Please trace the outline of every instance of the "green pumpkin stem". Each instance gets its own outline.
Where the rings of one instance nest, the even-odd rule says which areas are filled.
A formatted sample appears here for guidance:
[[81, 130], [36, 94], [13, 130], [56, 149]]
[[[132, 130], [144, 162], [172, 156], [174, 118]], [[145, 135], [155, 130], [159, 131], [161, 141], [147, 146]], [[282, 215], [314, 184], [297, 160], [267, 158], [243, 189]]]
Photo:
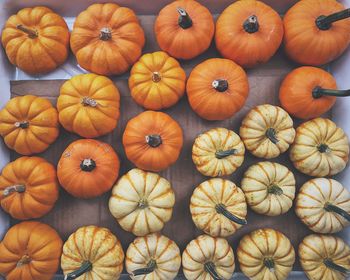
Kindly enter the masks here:
[[217, 79], [212, 82], [212, 86], [216, 91], [220, 92], [224, 92], [228, 90], [229, 86], [228, 81], [225, 79]]
[[258, 31], [259, 30], [259, 26], [258, 19], [256, 15], [251, 15], [253, 16], [249, 16], [244, 22], [243, 25], [244, 30], [248, 33], [254, 33]]
[[186, 10], [180, 7], [178, 7], [177, 10], [179, 14], [178, 23], [181, 28], [186, 29], [191, 28], [193, 24], [192, 20], [186, 11]]
[[88, 261], [84, 261], [79, 269], [76, 270], [66, 275], [65, 274], [64, 280], [73, 280], [79, 277], [85, 273], [91, 270], [92, 268], [92, 263]]
[[236, 223], [242, 225], [246, 225], [248, 220], [240, 218], [236, 216], [227, 210], [226, 206], [221, 203], [215, 206], [215, 210], [218, 211], [216, 212], [223, 215], [230, 220]]
[[20, 24], [16, 26], [17, 29], [27, 34], [29, 38], [33, 39], [38, 37], [38, 33], [37, 31], [24, 26], [25, 25]]
[[322, 97], [323, 96], [328, 96], [345, 97], [350, 96], [350, 90], [342, 90], [328, 89], [324, 89], [320, 87], [316, 87], [313, 91], [312, 94], [313, 98], [317, 99]]
[[146, 143], [151, 147], [155, 148], [161, 145], [162, 143], [162, 139], [160, 135], [156, 134], [150, 134], [152, 135], [148, 135], [144, 138], [146, 138]]
[[281, 189], [278, 185], [272, 184], [274, 185], [269, 186], [268, 189], [268, 193], [271, 194], [278, 195], [282, 195], [283, 193], [282, 187]]
[[15, 185], [7, 187], [3, 190], [3, 196], [6, 197], [15, 192], [22, 193], [24, 193], [26, 189], [25, 185]]
[[275, 262], [274, 261], [272, 258], [264, 258], [264, 264], [270, 271], [274, 270], [275, 266]]
[[269, 128], [267, 129], [265, 134], [268, 139], [274, 144], [277, 144], [279, 141], [277, 137], [276, 136], [276, 130], [273, 128]]
[[332, 27], [332, 23], [336, 22], [337, 21], [345, 19], [350, 17], [350, 9], [345, 9], [345, 10], [338, 12], [332, 14], [327, 16], [323, 15], [319, 16], [316, 20], [316, 24], [319, 29], [322, 30], [328, 30]]
[[134, 276], [145, 275], [153, 272], [157, 267], [156, 261], [152, 259], [153, 260], [150, 260], [146, 267], [135, 270], [131, 273], [131, 276], [136, 277]]
[[236, 149], [232, 149], [228, 150], [224, 150], [226, 151], [220, 150], [215, 153], [216, 158], [218, 159], [222, 159], [229, 156], [236, 154], [239, 151]]
[[325, 258], [324, 263], [327, 267], [331, 269], [339, 272], [343, 274], [350, 274], [350, 270], [345, 268], [346, 267], [343, 267], [334, 263], [331, 259], [326, 259]]
[[213, 262], [208, 262], [204, 264], [205, 271], [207, 271], [214, 280], [222, 280], [222, 279], [218, 274], [215, 268], [215, 266]]
[[333, 212], [341, 216], [347, 220], [348, 221], [350, 221], [350, 214], [341, 208], [330, 203], [327, 203], [324, 207], [325, 210], [329, 212]]
[[14, 126], [18, 128], [25, 129], [29, 127], [29, 122], [27, 121], [18, 121], [20, 122], [15, 122]]
[[331, 150], [327, 144], [320, 144], [317, 148], [320, 153], [327, 153], [331, 151]]

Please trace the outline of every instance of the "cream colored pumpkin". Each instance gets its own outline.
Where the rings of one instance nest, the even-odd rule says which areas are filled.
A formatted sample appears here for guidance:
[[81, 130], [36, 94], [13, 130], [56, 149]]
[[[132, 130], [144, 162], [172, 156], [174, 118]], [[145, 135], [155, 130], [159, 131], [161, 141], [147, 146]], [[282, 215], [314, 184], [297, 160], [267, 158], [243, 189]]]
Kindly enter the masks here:
[[129, 246], [126, 253], [126, 269], [132, 279], [139, 280], [173, 280], [177, 275], [181, 265], [181, 259], [180, 250], [175, 242], [163, 235], [153, 233], [145, 236], [136, 238]]
[[215, 178], [206, 181], [197, 186], [191, 197], [190, 206], [190, 211], [195, 225], [206, 233], [212, 236], [217, 237], [217, 236], [226, 237], [233, 234], [243, 225], [248, 224], [245, 218], [247, 214], [247, 206], [244, 195], [241, 189], [236, 186], [233, 182], [219, 178]]
[[230, 175], [235, 172], [237, 168], [241, 166], [244, 160], [245, 147], [239, 136], [234, 132], [225, 128], [215, 128], [201, 134], [196, 138], [192, 148], [192, 159], [198, 171], [204, 175], [212, 177]]
[[302, 186], [296, 199], [295, 211], [297, 215], [312, 231], [320, 233], [335, 233], [350, 225], [350, 194], [337, 180], [322, 178], [316, 178], [308, 181]]
[[235, 260], [233, 251], [226, 239], [211, 237], [207, 235], [201, 235], [189, 243], [183, 253], [182, 260], [183, 271], [187, 280], [228, 280], [232, 277], [235, 267]]
[[340, 238], [330, 235], [313, 234], [306, 237], [299, 246], [299, 257], [301, 265], [308, 278], [311, 280], [344, 280], [349, 278], [347, 276], [350, 272], [350, 247]]
[[254, 156], [269, 159], [274, 158], [285, 152], [293, 142], [295, 135], [295, 131], [293, 127], [293, 121], [286, 111], [279, 107], [267, 104], [263, 105], [260, 105], [252, 109], [245, 117], [240, 128], [240, 136], [244, 143], [247, 150], [249, 150]]
[[238, 262], [243, 273], [252, 280], [283, 280], [287, 278], [292, 269], [295, 259], [295, 252], [289, 239], [282, 233], [272, 229], [258, 229], [243, 237], [240, 242], [237, 251]]
[[109, 201], [109, 207], [110, 211], [122, 228], [138, 236], [143, 236], [147, 234], [160, 231], [166, 222], [170, 220], [175, 202], [175, 194], [169, 182], [155, 173], [143, 171], [135, 168], [131, 170], [119, 179], [119, 180], [112, 190], [112, 195]]
[[61, 266], [64, 274], [66, 275], [64, 279], [67, 280], [77, 279], [82, 280], [118, 280], [123, 269], [124, 253], [118, 238], [114, 235], [106, 228], [102, 228], [94, 226], [86, 226], [80, 228], [70, 236], [63, 246], [63, 253], [61, 259]]
[[295, 194], [295, 188], [296, 182], [293, 173], [286, 167], [280, 164], [271, 162], [260, 162], [253, 165], [245, 172], [241, 183], [241, 187], [246, 197], [247, 202], [251, 209], [257, 213], [272, 216], [277, 216], [285, 213], [292, 207]]
[[297, 128], [295, 141], [290, 150], [290, 157], [295, 167], [301, 172], [307, 175], [321, 177], [334, 175], [342, 171], [345, 167], [348, 161], [349, 149], [349, 143], [348, 138], [341, 128], [337, 127], [335, 123], [328, 119], [322, 118], [317, 118], [304, 123]]

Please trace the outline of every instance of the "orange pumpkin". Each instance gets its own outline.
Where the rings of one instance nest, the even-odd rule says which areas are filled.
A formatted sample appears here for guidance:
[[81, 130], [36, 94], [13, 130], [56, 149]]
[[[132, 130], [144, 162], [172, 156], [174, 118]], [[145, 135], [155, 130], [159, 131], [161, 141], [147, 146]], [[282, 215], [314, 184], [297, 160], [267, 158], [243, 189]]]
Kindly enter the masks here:
[[247, 76], [245, 72], [240, 66], [228, 59], [212, 58], [214, 59], [209, 59], [196, 66], [192, 71], [187, 82], [186, 89], [190, 105], [195, 112], [201, 117], [208, 120], [223, 120], [231, 117], [243, 107], [248, 96], [249, 90], [249, 85]]
[[63, 153], [58, 163], [57, 170], [58, 179], [63, 188], [72, 195], [79, 198], [90, 198], [99, 196], [111, 189], [118, 176], [120, 164], [118, 156], [110, 145], [93, 139], [81, 139], [70, 144]]
[[337, 90], [336, 81], [331, 74], [322, 69], [308, 66], [304, 66], [296, 69], [288, 74], [282, 83], [279, 94], [279, 98], [282, 106], [289, 113], [294, 116], [303, 119], [309, 119], [318, 117], [330, 110], [335, 103], [337, 97], [350, 96], [350, 90]]
[[2, 33], [2, 44], [5, 49], [7, 56], [11, 63], [27, 73], [34, 74], [42, 74], [53, 70], [63, 63], [67, 58], [69, 50], [69, 31], [67, 25], [62, 17], [54, 12], [50, 9], [45, 7], [39, 6], [40, 7], [26, 8], [19, 11], [16, 15], [12, 15], [7, 21]]
[[150, 53], [143, 55], [137, 63], [135, 63], [131, 70], [129, 81], [129, 86], [132, 97], [137, 104], [151, 110], [158, 110], [170, 107], [178, 102], [178, 101], [184, 94], [185, 89], [186, 73], [181, 67], [178, 61], [164, 52], [158, 51], [159, 52]]
[[5, 143], [9, 148], [14, 150], [18, 153], [24, 155], [29, 155], [42, 152], [48, 148], [50, 144], [54, 142], [59, 135], [58, 122], [58, 115], [57, 111], [47, 99], [30, 95], [24, 95], [26, 96], [16, 97], [10, 100], [0, 112], [0, 134], [4, 139]]
[[213, 18], [209, 10], [204, 6], [193, 0], [177, 0], [167, 5], [160, 11], [155, 23], [154, 29], [155, 31], [157, 41], [161, 49], [167, 52], [172, 56], [181, 59], [192, 59], [208, 49], [211, 43], [214, 33], [215, 28]]
[[284, 32], [283, 27], [283, 23], [278, 13], [269, 6], [260, 1], [252, 0], [246, 0], [236, 2], [227, 7], [219, 17], [216, 24], [216, 31], [215, 38], [216, 46], [222, 56], [232, 60], [244, 67], [252, 67], [258, 64], [267, 62], [275, 53], [279, 47], [282, 41]]
[[52, 280], [59, 266], [63, 243], [57, 232], [54, 229], [47, 225], [39, 222], [31, 221], [27, 221], [18, 224], [10, 228], [0, 244], [0, 275], [4, 275], [7, 280]]
[[174, 163], [175, 163], [178, 158], [183, 145], [183, 135], [182, 130], [178, 123], [168, 115], [162, 112], [146, 111], [133, 118], [128, 122], [123, 135], [123, 144], [127, 158], [139, 168], [145, 170], [158, 172], [165, 169]]
[[87, 70], [98, 74], [105, 75], [121, 74], [127, 71], [130, 67], [141, 55], [145, 40], [144, 32], [135, 13], [130, 9], [125, 7], [121, 7], [113, 3], [108, 3], [104, 4], [94, 4], [89, 7], [78, 15], [74, 23], [70, 41], [71, 48], [77, 59], [77, 61], [81, 67]]
[[286, 14], [284, 18], [285, 35], [284, 39], [286, 52], [291, 59], [301, 64], [310, 65], [322, 65], [330, 62], [340, 56], [349, 45], [350, 41], [350, 14], [350, 9], [345, 9], [342, 4], [335, 0], [303, 0], [296, 3]]
[[83, 137], [90, 138], [94, 138], [109, 133], [117, 126], [117, 122], [119, 118], [120, 95], [118, 89], [111, 80], [106, 77], [93, 74], [81, 74], [73, 77], [62, 85], [60, 91], [60, 95], [57, 100], [57, 106], [59, 114], [59, 121], [66, 130], [76, 133]]
[[59, 193], [55, 167], [42, 158], [36, 157], [21, 157], [5, 166], [0, 177], [0, 202], [2, 209], [10, 214], [13, 218], [23, 220], [41, 217], [49, 212], [53, 207], [58, 198]]

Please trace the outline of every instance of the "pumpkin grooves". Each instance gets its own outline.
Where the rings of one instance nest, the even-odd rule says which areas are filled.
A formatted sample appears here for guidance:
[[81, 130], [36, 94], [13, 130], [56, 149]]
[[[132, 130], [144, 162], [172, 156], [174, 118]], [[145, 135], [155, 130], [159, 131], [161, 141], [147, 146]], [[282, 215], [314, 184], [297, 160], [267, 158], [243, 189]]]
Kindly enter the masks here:
[[268, 187], [268, 193], [271, 194], [277, 195], [281, 195], [283, 194], [283, 190], [277, 185], [273, 184], [272, 185]]
[[246, 219], [242, 219], [234, 215], [230, 212], [227, 210], [226, 206], [220, 203], [215, 206], [215, 210], [218, 211], [216, 212], [223, 215], [230, 220], [236, 223], [241, 225], [245, 225], [247, 224], [247, 220]]
[[152, 75], [152, 81], [156, 83], [160, 82], [162, 78], [161, 77], [160, 73], [158, 72], [153, 72]]
[[321, 30], [328, 30], [332, 27], [332, 23], [337, 21], [345, 19], [350, 17], [350, 9], [345, 9], [345, 10], [326, 16], [322, 15], [320, 16], [316, 19], [316, 23], [317, 27]]
[[36, 38], [38, 37], [38, 33], [37, 31], [26, 27], [21, 24], [20, 24], [16, 26], [16, 28], [25, 33], [29, 35], [27, 36], [32, 39]]
[[244, 30], [248, 33], [252, 33], [250, 34], [257, 32], [259, 30], [259, 26], [258, 19], [256, 15], [253, 15], [249, 17], [244, 21], [243, 26]]
[[345, 274], [349, 274], [350, 272], [350, 270], [343, 267], [334, 263], [331, 259], [325, 259], [324, 262], [325, 265], [329, 268], [333, 270], [339, 271], [341, 273]]
[[267, 129], [265, 134], [268, 139], [274, 144], [277, 144], [279, 141], [277, 137], [276, 136], [276, 130], [273, 128], [269, 128]]
[[216, 271], [214, 263], [209, 261], [210, 262], [205, 263], [204, 265], [205, 271], [207, 271], [214, 280], [222, 280], [222, 279], [218, 274]]
[[271, 271], [273, 271], [275, 267], [275, 264], [273, 259], [271, 258], [264, 258], [264, 265]]
[[162, 143], [162, 139], [160, 135], [156, 134], [150, 134], [152, 135], [148, 135], [144, 138], [146, 138], [146, 143], [151, 147], [155, 148], [161, 145]]
[[157, 268], [157, 264], [155, 260], [151, 259], [148, 263], [146, 267], [144, 268], [139, 269], [135, 270], [131, 273], [131, 276], [136, 277], [134, 276], [145, 275], [151, 273]]
[[180, 7], [178, 7], [177, 10], [180, 16], [179, 15], [178, 22], [179, 26], [184, 29], [188, 29], [188, 28], [192, 27], [193, 23], [192, 20], [186, 11], [186, 10]]
[[112, 33], [111, 29], [107, 27], [102, 27], [104, 28], [100, 29], [100, 38], [101, 40], [106, 41], [110, 40], [112, 37]]
[[212, 82], [212, 87], [219, 92], [223, 92], [227, 90], [229, 86], [227, 80], [223, 79], [217, 79]]
[[330, 96], [343, 97], [350, 96], [350, 90], [342, 90], [328, 89], [324, 89], [320, 87], [316, 87], [313, 91], [312, 94], [313, 98], [317, 99], [322, 97], [323, 96]]
[[22, 122], [17, 122], [13, 125], [15, 125], [15, 127], [25, 129], [29, 127], [29, 122], [27, 121], [20, 121]]
[[239, 151], [236, 149], [232, 149], [228, 150], [225, 151], [221, 150], [220, 150], [215, 153], [216, 158], [218, 159], [222, 159], [228, 156], [236, 154]]
[[22, 193], [24, 193], [26, 189], [25, 185], [14, 185], [12, 186], [6, 187], [3, 192], [3, 196], [5, 196], [6, 197], [15, 192]]
[[346, 219], [348, 221], [350, 221], [350, 214], [344, 210], [339, 207], [334, 205], [330, 203], [327, 203], [324, 207], [325, 210], [329, 212], [334, 212], [339, 215]]
[[84, 261], [79, 269], [76, 270], [68, 274], [64, 277], [64, 280], [73, 280], [77, 278], [87, 272], [91, 270], [93, 266], [92, 267], [92, 263], [88, 261]]
[[28, 264], [32, 261], [30, 257], [27, 255], [23, 255], [22, 257], [17, 263], [16, 267], [20, 267], [24, 265]]
[[81, 162], [80, 166], [81, 170], [86, 172], [90, 172], [94, 170], [96, 167], [96, 162], [92, 159], [85, 159]]

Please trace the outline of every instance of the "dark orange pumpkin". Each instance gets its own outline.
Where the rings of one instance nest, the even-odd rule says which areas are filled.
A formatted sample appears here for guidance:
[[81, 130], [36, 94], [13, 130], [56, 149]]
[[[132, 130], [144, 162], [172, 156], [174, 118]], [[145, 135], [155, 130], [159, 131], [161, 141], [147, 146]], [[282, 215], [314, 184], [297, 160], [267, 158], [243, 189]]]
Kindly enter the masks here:
[[242, 108], [248, 96], [249, 88], [248, 79], [244, 70], [238, 65], [230, 60], [226, 59], [212, 58], [214, 59], [209, 59], [196, 66], [192, 71], [187, 82], [187, 91], [189, 103], [194, 111], [201, 117], [208, 120], [223, 120], [231, 117]]
[[168, 115], [161, 112], [149, 111], [145, 111], [132, 119], [128, 122], [123, 135], [123, 145], [128, 159], [141, 169], [158, 172], [165, 169], [175, 162], [178, 158], [183, 145], [183, 135], [182, 130], [178, 123]]
[[207, 50], [211, 43], [214, 33], [215, 27], [212, 15], [206, 7], [193, 0], [177, 0], [167, 5], [160, 11], [155, 23], [154, 29], [155, 31], [157, 41], [161, 49], [167, 52], [172, 56], [181, 59], [190, 59], [195, 57]]
[[279, 96], [282, 107], [289, 113], [294, 116], [303, 119], [309, 119], [318, 117], [328, 111], [335, 103], [337, 97], [350, 96], [350, 90], [337, 90], [336, 80], [334, 79], [332, 75], [324, 70], [317, 68], [308, 66], [304, 66], [296, 69], [289, 73], [284, 80], [280, 88]]
[[350, 44], [350, 38], [350, 9], [345, 9], [343, 5], [337, 1], [333, 0], [303, 0], [296, 3], [286, 14], [284, 18], [285, 35], [284, 39], [286, 52], [290, 58], [299, 63], [306, 65], [322, 65], [330, 62], [340, 56]]
[[59, 181], [63, 188], [72, 195], [79, 198], [90, 198], [98, 196], [106, 192], [111, 189], [118, 176], [119, 172], [120, 163], [117, 155], [110, 145], [93, 139], [81, 139], [70, 144], [63, 153], [59, 161], [57, 169], [57, 174]]

